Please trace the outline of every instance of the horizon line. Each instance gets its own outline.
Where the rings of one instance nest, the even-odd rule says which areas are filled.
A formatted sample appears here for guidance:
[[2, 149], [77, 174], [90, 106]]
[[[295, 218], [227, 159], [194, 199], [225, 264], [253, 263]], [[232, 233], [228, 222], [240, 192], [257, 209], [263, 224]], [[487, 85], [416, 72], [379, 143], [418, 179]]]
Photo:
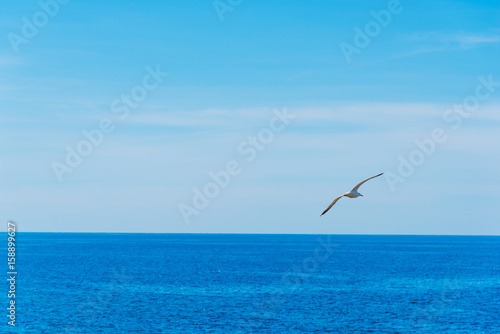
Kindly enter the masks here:
[[267, 233], [223, 232], [98, 232], [94, 231], [90, 232], [76, 231], [21, 231], [17, 230], [15, 234], [22, 233], [55, 233], [88, 234], [208, 234], [247, 235], [347, 235], [352, 236], [356, 235], [363, 236], [473, 236], [484, 236], [499, 237], [500, 234], [402, 234], [364, 233]]

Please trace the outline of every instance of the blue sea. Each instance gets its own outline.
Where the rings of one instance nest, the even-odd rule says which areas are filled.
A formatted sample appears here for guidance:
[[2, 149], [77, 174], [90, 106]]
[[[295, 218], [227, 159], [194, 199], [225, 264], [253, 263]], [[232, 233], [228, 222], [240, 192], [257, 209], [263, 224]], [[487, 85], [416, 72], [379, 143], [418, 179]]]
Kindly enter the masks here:
[[[500, 237], [462, 236], [294, 235], [204, 234], [96, 234], [74, 233], [21, 233], [17, 234], [16, 327], [9, 326], [5, 315], [0, 333], [304, 333], [500, 333]], [[5, 304], [3, 308], [6, 315], [8, 283], [4, 283]], [[6, 243], [2, 242], [2, 251], [7, 255]]]

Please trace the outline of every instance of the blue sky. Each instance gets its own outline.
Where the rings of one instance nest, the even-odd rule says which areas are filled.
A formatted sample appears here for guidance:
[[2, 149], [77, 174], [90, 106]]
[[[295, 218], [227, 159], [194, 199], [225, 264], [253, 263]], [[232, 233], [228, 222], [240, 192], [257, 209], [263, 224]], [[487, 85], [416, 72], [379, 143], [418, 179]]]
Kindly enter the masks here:
[[[265, 1], [219, 1], [194, 1], [124, 1], [116, 4], [94, 1], [48, 1], [2, 2], [0, 33], [3, 39], [0, 50], [0, 150], [2, 159], [0, 184], [1, 210], [4, 221], [14, 219], [24, 231], [287, 233], [434, 234], [500, 234], [499, 138], [500, 72], [498, 61], [500, 54], [500, 5], [495, 1], [317, 1], [313, 2]], [[397, 176], [401, 158], [419, 157], [417, 141], [429, 141], [435, 128], [443, 130], [445, 137], [410, 175], [391, 187], [385, 175], [362, 186], [363, 198], [340, 200], [328, 215], [318, 217], [331, 200], [352, 188], [358, 181], [381, 172]], [[68, 147], [75, 149], [86, 138], [82, 132], [95, 130], [103, 120], [110, 120], [112, 127], [72, 171], [64, 174], [61, 181], [54, 171], [54, 161], [64, 165]], [[208, 173], [223, 170], [231, 160], [238, 162], [241, 171], [202, 209], [193, 208], [194, 192], [213, 181]], [[249, 162], [237, 147], [250, 148], [248, 138], [266, 132], [275, 116], [285, 111], [294, 116]], [[142, 91], [148, 94], [122, 118], [116, 107], [126, 105], [121, 96]], [[369, 44], [356, 47], [356, 32], [370, 26], [378, 31], [368, 31]], [[452, 109], [475, 100], [481, 103], [462, 115]], [[339, 46], [344, 42], [359, 49], [347, 59]], [[180, 209], [181, 203], [198, 211], [186, 221]], [[382, 11], [392, 13], [384, 26], [374, 20]], [[151, 70], [169, 73], [155, 83]], [[26, 35], [26, 23], [34, 25], [38, 32]], [[145, 80], [158, 86], [150, 90], [140, 88]], [[478, 88], [484, 98], [477, 99]]]

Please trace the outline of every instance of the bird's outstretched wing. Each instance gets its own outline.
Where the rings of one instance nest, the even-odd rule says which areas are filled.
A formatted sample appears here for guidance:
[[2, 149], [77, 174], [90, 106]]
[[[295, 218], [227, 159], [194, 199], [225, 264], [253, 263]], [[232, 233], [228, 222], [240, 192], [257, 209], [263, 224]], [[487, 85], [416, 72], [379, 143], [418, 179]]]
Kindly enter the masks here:
[[377, 177], [382, 175], [384, 173], [381, 173], [377, 175], [369, 178], [361, 182], [354, 187], [351, 191], [351, 192], [353, 191], [357, 191], [362, 184], [369, 180]]
[[320, 216], [324, 215], [327, 211], [329, 211], [332, 206], [342, 197], [346, 195], [342, 195], [338, 197], [324, 210], [324, 211]]

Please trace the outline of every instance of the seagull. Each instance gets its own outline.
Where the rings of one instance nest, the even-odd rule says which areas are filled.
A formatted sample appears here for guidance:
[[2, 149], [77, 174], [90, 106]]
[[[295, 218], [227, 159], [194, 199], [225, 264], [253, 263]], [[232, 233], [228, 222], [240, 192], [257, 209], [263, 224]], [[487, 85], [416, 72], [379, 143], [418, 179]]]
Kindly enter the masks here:
[[358, 192], [359, 187], [364, 183], [371, 179], [381, 176], [384, 173], [381, 173], [377, 175], [364, 180], [355, 186], [351, 191], [344, 194], [336, 198], [324, 211], [320, 216], [324, 215], [327, 211], [329, 211], [332, 206], [341, 198], [345, 196], [351, 198], [356, 198], [363, 195]]

